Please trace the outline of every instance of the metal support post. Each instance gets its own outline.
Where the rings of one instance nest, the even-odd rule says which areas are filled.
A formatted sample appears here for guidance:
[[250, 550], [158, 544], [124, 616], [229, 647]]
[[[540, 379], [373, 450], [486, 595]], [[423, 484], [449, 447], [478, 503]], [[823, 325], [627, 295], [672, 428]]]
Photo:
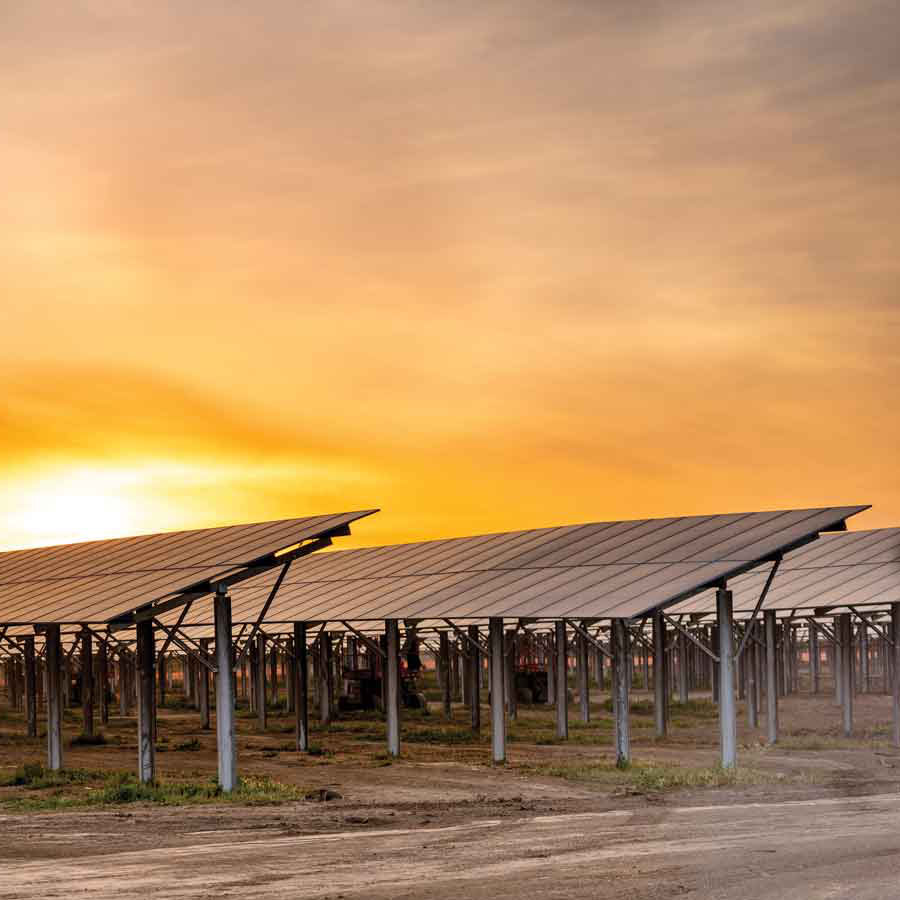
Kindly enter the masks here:
[[153, 782], [155, 775], [155, 722], [155, 672], [156, 652], [153, 620], [147, 620], [136, 623], [137, 637], [138, 703], [137, 727], [138, 731], [138, 770], [139, 780], [143, 783]]
[[399, 627], [396, 619], [385, 620], [386, 639], [386, 652], [387, 656], [385, 661], [386, 679], [386, 703], [387, 737], [388, 753], [396, 758], [400, 752], [399, 695]]
[[99, 641], [97, 654], [100, 710], [100, 720], [102, 725], [108, 725], [109, 721], [109, 705], [110, 695], [109, 672], [108, 649], [106, 641]]
[[509, 631], [506, 636], [506, 647], [505, 658], [506, 680], [505, 685], [508, 714], [511, 721], [517, 719], [518, 699], [516, 684], [516, 673], [518, 653], [518, 637], [515, 631]]
[[93, 656], [92, 633], [86, 626], [81, 633], [81, 694], [83, 721], [83, 733], [88, 736], [92, 736], [94, 732], [93, 718], [94, 698]]
[[719, 588], [716, 593], [717, 603], [717, 620], [719, 635], [719, 709], [721, 740], [721, 766], [726, 769], [736, 767], [737, 746], [736, 709], [734, 685], [734, 658], [732, 596], [731, 592], [724, 588]]
[[505, 680], [505, 665], [503, 619], [492, 617], [489, 621], [489, 631], [491, 662], [490, 673], [492, 744], [492, 757], [494, 763], [503, 763], [506, 759], [506, 731], [504, 686]]
[[893, 746], [900, 748], [900, 602], [893, 602], [891, 606], [891, 637], [893, 644], [890, 650], [893, 661], [892, 697], [893, 733]]
[[629, 633], [625, 620], [618, 618], [612, 620], [613, 666], [613, 701], [615, 721], [615, 735], [616, 767], [625, 769], [630, 763], [630, 726], [629, 691], [631, 676], [631, 670], [628, 663], [631, 656]]
[[746, 644], [743, 655], [744, 659], [744, 669], [747, 674], [746, 704], [749, 727], [754, 729], [758, 727], [757, 686], [757, 680], [759, 676], [757, 668], [757, 658], [755, 652], [755, 642], [752, 638], [756, 628], [756, 621], [747, 626], [751, 631], [751, 641]]
[[[206, 666], [197, 663], [196, 667], [198, 680], [197, 689], [201, 726], [201, 730], [210, 730], [211, 725], [210, 714], [210, 674]], [[208, 638], [204, 638], [199, 641], [202, 658], [208, 662], [210, 658], [209, 649], [210, 642]]]
[[256, 698], [257, 726], [260, 731], [265, 731], [267, 727], [267, 704], [266, 681], [266, 639], [264, 634], [260, 632], [256, 636], [257, 646], [255, 673], [256, 677], [255, 694]]
[[230, 792], [238, 787], [235, 729], [235, 700], [232, 639], [232, 623], [231, 598], [223, 588], [215, 593], [214, 604], [215, 650], [216, 660], [216, 712], [218, 767], [218, 781], [223, 791]]
[[778, 683], [776, 637], [776, 615], [774, 610], [765, 610], [764, 615], [764, 623], [766, 647], [766, 696], [767, 718], [767, 735], [769, 744], [775, 744], [778, 739]]
[[45, 648], [47, 675], [47, 726], [48, 748], [48, 768], [53, 771], [59, 771], [63, 764], [62, 739], [62, 673], [61, 669], [62, 651], [59, 624], [46, 625], [45, 640]]
[[653, 667], [655, 732], [657, 737], [665, 737], [667, 733], [667, 705], [665, 648], [666, 632], [662, 611], [655, 611], [652, 618], [653, 638]]
[[590, 720], [590, 681], [588, 667], [588, 643], [586, 637], [579, 632], [576, 636], [577, 658], [577, 668], [580, 712], [581, 721], [587, 724]]
[[160, 653], [157, 664], [158, 670], [158, 703], [159, 707], [164, 707], [166, 700], [167, 676], [167, 658], [165, 653]]
[[555, 622], [556, 646], [556, 671], [555, 673], [557, 738], [568, 739], [568, 696], [567, 673], [567, 649], [566, 624], [562, 619]]
[[834, 684], [834, 700], [837, 705], [842, 705], [842, 686], [843, 682], [842, 671], [843, 656], [840, 646], [840, 641], [842, 640], [840, 620], [839, 616], [834, 616], [832, 624], [832, 632], [834, 636], [834, 640], [832, 643], [832, 673]]
[[331, 637], [327, 632], [321, 631], [318, 638], [319, 644], [318, 686], [319, 690], [319, 711], [321, 724], [326, 725], [330, 724], [332, 718], [331, 685], [330, 671], [331, 667]]
[[308, 673], [307, 630], [305, 622], [294, 622], [294, 638], [293, 642], [295, 666], [295, 733], [296, 747], [299, 752], [307, 752], [309, 748], [308, 703]]
[[815, 627], [810, 624], [808, 633], [810, 671], [810, 692], [815, 695], [819, 693], [820, 683], [820, 656], [818, 638], [818, 633]]
[[452, 718], [452, 703], [451, 688], [452, 677], [450, 661], [449, 636], [446, 631], [439, 632], [439, 665], [442, 677], [441, 682], [443, 709], [443, 714], [448, 720]]
[[841, 680], [842, 720], [843, 732], [846, 737], [852, 736], [853, 722], [853, 678], [854, 672], [853, 641], [853, 627], [850, 613], [843, 613], [838, 616], [841, 626], [840, 630], [841, 652]]
[[23, 656], [24, 654], [25, 709], [28, 737], [33, 738], [37, 737], [37, 685], [35, 655], [35, 642], [33, 636], [26, 636], [24, 640]]
[[861, 622], [859, 628], [860, 676], [860, 693], [869, 693], [870, 689], [870, 671], [869, 650], [868, 627], [866, 622]]
[[479, 636], [478, 625], [468, 625], [467, 633], [470, 640], [467, 647], [468, 664], [467, 669], [469, 681], [468, 692], [471, 716], [471, 727], [474, 732], [480, 732], [481, 720], [480, 700], [481, 652], [477, 649]]

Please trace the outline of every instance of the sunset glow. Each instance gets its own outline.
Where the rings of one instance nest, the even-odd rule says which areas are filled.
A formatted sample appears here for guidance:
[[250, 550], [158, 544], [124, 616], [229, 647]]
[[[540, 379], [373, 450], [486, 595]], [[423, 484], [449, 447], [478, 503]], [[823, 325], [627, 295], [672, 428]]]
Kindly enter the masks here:
[[896, 30], [881, 4], [675, 4], [636, 16], [618, 4], [427, 4], [393, 2], [259, 5], [14, 2], [3, 14], [0, 169], [0, 384], [0, 548], [371, 507], [384, 511], [359, 525], [344, 546], [611, 518], [849, 503], [876, 504], [854, 527], [896, 524], [900, 516], [895, 395], [898, 383], [900, 183]]

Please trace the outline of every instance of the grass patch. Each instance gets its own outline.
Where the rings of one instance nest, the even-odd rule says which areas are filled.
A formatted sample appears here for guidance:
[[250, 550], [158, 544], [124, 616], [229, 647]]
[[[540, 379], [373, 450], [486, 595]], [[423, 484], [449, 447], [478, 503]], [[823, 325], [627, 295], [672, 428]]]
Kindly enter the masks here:
[[47, 770], [39, 763], [25, 763], [14, 772], [6, 775], [0, 775], [0, 787], [22, 787], [30, 789], [36, 789], [57, 788], [77, 784], [86, 784], [106, 777], [106, 773], [95, 771], [79, 769], [72, 769], [56, 771]]
[[718, 767], [687, 767], [635, 762], [621, 769], [611, 762], [585, 764], [571, 763], [541, 765], [530, 769], [531, 774], [563, 778], [572, 781], [595, 783], [605, 785], [613, 789], [622, 788], [635, 793], [660, 793], [683, 789], [717, 788], [729, 786], [768, 783], [780, 779], [755, 770], [741, 768], [725, 769]]
[[[644, 699], [630, 701], [629, 708], [630, 714], [641, 716], [652, 716], [654, 713], [654, 705], [652, 700]], [[612, 698], [607, 698], [601, 705], [601, 709], [608, 713], [613, 713], [613, 702]]]
[[310, 745], [306, 752], [308, 756], [323, 757], [332, 757], [335, 755], [333, 750], [316, 745]]
[[677, 716], [689, 716], [702, 719], [718, 719], [719, 709], [717, 705], [708, 700], [689, 700], [685, 703], [674, 701], [670, 703], [670, 711], [673, 718]]
[[458, 727], [448, 726], [446, 727], [419, 728], [404, 730], [402, 737], [403, 741], [412, 743], [465, 744], [480, 743], [483, 737], [469, 729]]
[[303, 788], [278, 782], [268, 777], [249, 777], [242, 778], [236, 791], [224, 793], [216, 780], [158, 782], [141, 784], [134, 775], [125, 772], [105, 773], [80, 770], [45, 771], [39, 764], [29, 764], [0, 780], [0, 786], [19, 787], [27, 791], [50, 791], [43, 794], [7, 797], [0, 800], [0, 806], [8, 810], [27, 811], [47, 811], [96, 806], [117, 806], [135, 803], [145, 803], [168, 806], [219, 803], [250, 805], [274, 805], [302, 800], [307, 792]]
[[108, 742], [104, 732], [96, 732], [90, 735], [82, 732], [71, 739], [69, 744], [71, 747], [82, 746], [95, 746], [106, 745]]
[[165, 709], [181, 711], [195, 711], [194, 705], [182, 696], [174, 695], [176, 696], [168, 696], [163, 704], [160, 704], [160, 708]]
[[194, 752], [202, 749], [200, 742], [198, 738], [194, 738], [190, 740], [178, 743], [174, 746], [174, 750], [179, 751], [183, 751]]
[[396, 757], [386, 751], [380, 752], [372, 755], [372, 762], [375, 767], [380, 767], [389, 766], [399, 757]]

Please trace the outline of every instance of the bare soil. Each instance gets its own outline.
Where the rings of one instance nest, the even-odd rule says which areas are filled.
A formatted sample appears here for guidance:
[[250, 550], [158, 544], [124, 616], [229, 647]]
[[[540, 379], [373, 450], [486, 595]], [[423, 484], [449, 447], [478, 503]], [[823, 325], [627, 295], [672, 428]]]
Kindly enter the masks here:
[[[312, 789], [329, 788], [342, 796], [329, 802], [304, 801], [272, 806], [211, 805], [168, 807], [137, 805], [26, 813], [11, 811], [22, 797], [48, 794], [20, 787], [0, 788], [0, 898], [238, 897], [397, 898], [493, 897], [640, 898], [900, 898], [900, 758], [887, 742], [891, 698], [878, 694], [857, 697], [854, 716], [859, 736], [849, 741], [838, 736], [840, 712], [829, 697], [792, 696], [781, 703], [782, 743], [765, 748], [761, 732], [741, 728], [741, 777], [726, 786], [670, 790], [612, 770], [610, 715], [597, 703], [589, 728], [574, 722], [569, 743], [554, 743], [551, 709], [524, 709], [511, 734], [509, 765], [497, 768], [489, 763], [488, 728], [480, 740], [466, 740], [463, 708], [448, 729], [438, 715], [406, 717], [404, 732], [433, 739], [405, 741], [401, 760], [387, 761], [378, 718], [353, 717], [312, 735], [324, 754], [301, 757], [293, 751], [289, 717], [273, 716], [264, 735], [249, 716], [240, 718], [240, 771]], [[635, 761], [657, 764], [663, 773], [710, 770], [718, 759], [718, 726], [712, 710], [701, 705], [675, 713], [671, 736], [656, 742], [646, 708], [633, 715]], [[189, 709], [161, 712], [158, 763], [162, 779], [209, 778], [216, 772], [214, 734], [198, 731], [198, 715]], [[135, 721], [115, 718], [106, 729], [107, 745], [66, 748], [65, 765], [93, 770], [133, 770], [136, 762]], [[0, 775], [43, 757], [43, 742], [24, 739], [21, 718], [7, 711], [0, 721]], [[74, 717], [66, 724], [69, 738], [81, 729]], [[174, 750], [197, 739], [199, 749]]]

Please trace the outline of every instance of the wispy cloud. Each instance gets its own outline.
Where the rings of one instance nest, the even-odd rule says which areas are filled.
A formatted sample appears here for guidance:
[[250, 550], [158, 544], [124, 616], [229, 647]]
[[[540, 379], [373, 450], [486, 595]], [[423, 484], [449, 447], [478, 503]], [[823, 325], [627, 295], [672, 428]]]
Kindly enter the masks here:
[[[875, 502], [885, 523], [900, 514], [900, 491], [892, 449], [900, 436], [892, 408], [898, 382], [900, 174], [900, 31], [890, 2], [775, 3], [393, 2], [272, 3], [12, 3], [1, 11], [0, 280], [5, 401], [0, 448], [9, 505], [28, 471], [47, 465], [163, 466], [170, 504], [152, 517], [228, 519], [306, 511], [313, 505], [383, 505], [378, 538], [623, 515], [836, 501]], [[181, 463], [219, 472], [219, 499], [172, 476]], [[240, 486], [254, 465], [270, 474], [249, 491]]]

